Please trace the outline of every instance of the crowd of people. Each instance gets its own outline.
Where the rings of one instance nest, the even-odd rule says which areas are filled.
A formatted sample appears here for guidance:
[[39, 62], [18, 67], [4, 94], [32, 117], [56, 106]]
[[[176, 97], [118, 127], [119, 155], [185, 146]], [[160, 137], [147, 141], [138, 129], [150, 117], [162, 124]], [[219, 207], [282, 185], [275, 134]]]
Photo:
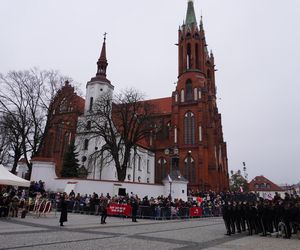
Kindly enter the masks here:
[[111, 204], [126, 204], [131, 206], [132, 210], [131, 216], [133, 222], [137, 222], [137, 217], [157, 219], [189, 218], [189, 208], [200, 207], [202, 212], [201, 217], [214, 216], [223, 216], [226, 229], [226, 235], [230, 235], [247, 231], [249, 235], [256, 234], [267, 235], [284, 231], [285, 238], [290, 238], [292, 233], [300, 230], [300, 201], [299, 196], [286, 194], [282, 199], [277, 193], [272, 200], [259, 198], [255, 193], [239, 192], [215, 192], [211, 191], [205, 192], [189, 192], [188, 200], [184, 201], [180, 199], [173, 199], [164, 196], [152, 197], [145, 196], [141, 198], [132, 193], [124, 196], [111, 196], [108, 192], [105, 196], [103, 193], [84, 194], [76, 193], [72, 190], [69, 194], [48, 192], [44, 191], [44, 183], [41, 181], [37, 182], [32, 182], [29, 189], [15, 189], [12, 187], [3, 188], [0, 193], [0, 217], [5, 217], [9, 216], [16, 217], [20, 214], [21, 216], [28, 211], [37, 209], [37, 204], [47, 201], [55, 211], [61, 211], [60, 225], [67, 221], [67, 212], [75, 212], [89, 214], [101, 215], [101, 224], [106, 224], [107, 210]]
[[24, 189], [15, 189], [11, 187], [7, 187], [0, 190], [0, 218], [3, 217], [7, 217], [9, 216], [14, 217], [18, 217], [19, 215], [20, 210], [21, 211], [21, 215], [23, 218], [24, 214], [25, 209], [26, 211], [27, 201], [27, 197], [26, 190]]
[[[188, 217], [188, 209], [192, 207], [201, 207], [202, 211], [203, 211], [202, 216], [221, 216], [222, 196], [220, 195], [214, 195], [214, 192], [208, 192], [197, 196], [198, 197], [190, 196], [186, 202], [180, 199], [170, 199], [170, 197], [161, 196], [155, 197], [150, 197], [146, 196], [142, 198], [134, 195], [135, 199], [139, 206], [141, 213], [141, 210], [147, 210], [150, 218], [160, 217], [161, 213], [160, 212], [168, 211], [170, 215], [185, 217], [181, 215], [186, 211], [186, 217]], [[99, 214], [101, 207], [101, 202], [104, 198], [108, 199], [110, 203], [117, 204], [131, 204], [132, 200], [133, 194], [127, 194], [124, 196], [115, 196], [111, 197], [110, 194], [100, 194], [94, 193], [89, 195], [87, 194], [83, 195], [79, 193], [75, 194], [73, 190], [69, 194], [69, 211], [88, 214]], [[50, 194], [50, 197], [55, 200], [56, 194]], [[59, 207], [59, 203], [57, 202], [57, 203]]]

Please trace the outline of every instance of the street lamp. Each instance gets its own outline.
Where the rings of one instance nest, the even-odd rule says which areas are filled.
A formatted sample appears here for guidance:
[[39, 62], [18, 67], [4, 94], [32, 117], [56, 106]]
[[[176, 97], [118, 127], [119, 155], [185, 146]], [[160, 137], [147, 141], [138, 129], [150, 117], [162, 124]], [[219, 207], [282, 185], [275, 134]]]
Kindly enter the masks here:
[[[97, 159], [95, 158], [93, 172], [93, 179], [95, 179], [96, 165]], [[97, 152], [98, 148], [99, 147], [95, 147], [95, 154]]]
[[172, 190], [172, 181], [173, 183], [172, 179], [168, 173], [168, 178], [170, 186], [170, 192], [169, 197], [170, 195], [170, 201], [172, 201], [172, 194], [171, 196]]

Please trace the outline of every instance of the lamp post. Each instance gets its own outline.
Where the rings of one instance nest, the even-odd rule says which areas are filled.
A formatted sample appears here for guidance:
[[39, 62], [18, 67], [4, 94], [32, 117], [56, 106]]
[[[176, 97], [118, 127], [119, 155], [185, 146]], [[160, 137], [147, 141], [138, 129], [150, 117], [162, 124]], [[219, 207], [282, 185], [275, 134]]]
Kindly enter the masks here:
[[[96, 166], [97, 160], [95, 157], [93, 172], [93, 179], [95, 179]], [[99, 147], [95, 147], [95, 154], [97, 152], [98, 148]]]
[[170, 183], [170, 201], [172, 201], [172, 194], [171, 196], [172, 190], [171, 192], [172, 188], [172, 181], [168, 182]]
[[170, 195], [170, 199], [172, 202], [172, 179], [168, 173], [168, 178], [170, 186], [170, 192], [169, 197]]

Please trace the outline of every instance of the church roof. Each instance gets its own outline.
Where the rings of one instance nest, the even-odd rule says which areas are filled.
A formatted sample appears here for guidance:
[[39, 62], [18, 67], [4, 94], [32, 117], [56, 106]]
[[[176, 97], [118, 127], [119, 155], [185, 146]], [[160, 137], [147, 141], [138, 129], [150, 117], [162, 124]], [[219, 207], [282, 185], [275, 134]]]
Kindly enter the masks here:
[[197, 24], [194, 8], [193, 1], [191, 0], [188, 1], [188, 6], [186, 16], [186, 22], [185, 20], [186, 25], [193, 25], [191, 24], [197, 25]]
[[172, 98], [170, 97], [166, 97], [164, 98], [155, 99], [145, 100], [150, 104], [151, 104], [157, 108], [160, 115], [161, 114], [167, 114], [171, 113], [172, 109]]

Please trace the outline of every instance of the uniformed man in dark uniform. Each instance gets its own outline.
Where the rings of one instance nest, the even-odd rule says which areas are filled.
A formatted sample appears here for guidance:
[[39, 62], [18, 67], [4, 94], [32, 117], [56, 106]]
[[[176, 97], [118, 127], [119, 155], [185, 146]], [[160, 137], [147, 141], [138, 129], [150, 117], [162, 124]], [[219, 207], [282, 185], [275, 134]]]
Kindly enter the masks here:
[[133, 197], [131, 199], [132, 215], [132, 222], [137, 222], [136, 217], [137, 217], [137, 213], [139, 206], [137, 198]]
[[230, 210], [229, 206], [230, 206], [226, 200], [222, 207], [222, 212], [223, 218], [227, 232], [228, 233], [224, 234], [230, 236], [231, 234], [231, 225]]

